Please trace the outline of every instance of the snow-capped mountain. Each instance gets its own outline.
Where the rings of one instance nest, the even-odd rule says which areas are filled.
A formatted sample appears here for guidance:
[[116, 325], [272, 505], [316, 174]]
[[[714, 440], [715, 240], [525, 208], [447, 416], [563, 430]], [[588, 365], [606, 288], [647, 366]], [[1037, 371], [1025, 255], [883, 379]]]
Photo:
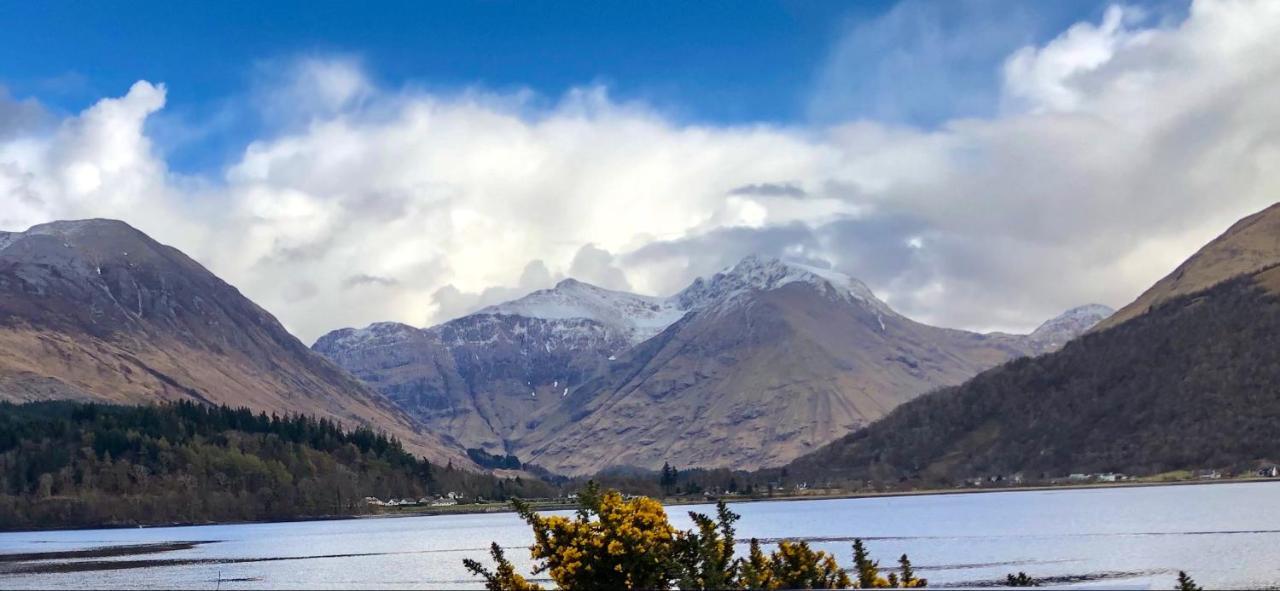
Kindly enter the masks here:
[[604, 289], [572, 279], [565, 279], [551, 289], [539, 290], [516, 300], [488, 307], [478, 311], [474, 315], [512, 316], [548, 320], [584, 319], [594, 321], [633, 345], [651, 337], [680, 319], [688, 309], [673, 298], [652, 297]]
[[773, 290], [792, 283], [801, 283], [813, 286], [832, 298], [853, 302], [859, 302], [883, 313], [893, 314], [892, 310], [875, 296], [869, 288], [860, 281], [838, 272], [793, 262], [785, 262], [779, 259], [750, 255], [735, 265], [708, 278], [697, 278], [691, 285], [672, 297], [676, 308], [686, 311], [702, 308], [710, 305], [728, 303], [753, 292]]
[[1090, 304], [1071, 309], [1058, 316], [1043, 323], [1026, 337], [1032, 341], [1038, 344], [1047, 352], [1061, 347], [1068, 341], [1082, 334], [1091, 328], [1114, 314], [1115, 310], [1107, 306], [1099, 304]]
[[[956, 383], [1002, 361], [1055, 346], [1089, 316], [1081, 312], [1047, 324], [1040, 341], [1024, 335], [985, 335], [921, 325], [896, 313], [860, 281], [835, 271], [763, 257], [751, 256], [666, 298], [611, 291], [570, 279], [549, 288], [424, 330], [384, 323], [332, 332], [316, 343], [315, 349], [379, 389], [429, 427], [448, 434], [465, 446], [518, 455], [545, 467], [569, 473], [586, 473], [617, 463], [648, 466], [670, 460], [685, 465], [755, 467], [777, 464], [866, 424], [913, 396], [938, 386]], [[707, 445], [711, 433], [723, 439]]]

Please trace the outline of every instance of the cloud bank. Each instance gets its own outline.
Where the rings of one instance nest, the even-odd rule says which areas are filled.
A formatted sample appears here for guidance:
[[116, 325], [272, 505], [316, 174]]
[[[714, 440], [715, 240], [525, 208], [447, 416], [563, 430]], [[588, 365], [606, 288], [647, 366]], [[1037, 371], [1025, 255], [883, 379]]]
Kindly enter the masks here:
[[329, 329], [386, 320], [428, 325], [572, 276], [613, 288], [666, 294], [751, 252], [814, 261], [860, 277], [897, 309], [924, 322], [978, 329], [1026, 329], [1067, 307], [1088, 302], [1122, 305], [1239, 217], [1266, 206], [1280, 197], [1280, 22], [1280, 3], [1258, 0], [1196, 1], [1179, 23], [1156, 23], [1134, 9], [1112, 7], [1096, 22], [1078, 23], [1047, 43], [1019, 48], [1002, 61], [992, 115], [948, 120], [927, 130], [869, 118], [787, 127], [764, 125], [715, 126], [680, 123], [643, 104], [615, 101], [602, 86], [574, 89], [549, 106], [526, 93], [435, 94], [410, 88], [380, 88], [352, 59], [299, 59], [259, 86], [260, 115], [276, 124], [219, 174], [196, 177], [173, 174], [147, 134], [146, 122], [166, 104], [164, 84], [145, 81], [76, 115], [50, 124], [25, 124], [44, 115], [37, 106], [0, 96], [0, 226], [11, 231], [51, 219], [117, 217], [190, 254], [274, 313], [308, 342]]

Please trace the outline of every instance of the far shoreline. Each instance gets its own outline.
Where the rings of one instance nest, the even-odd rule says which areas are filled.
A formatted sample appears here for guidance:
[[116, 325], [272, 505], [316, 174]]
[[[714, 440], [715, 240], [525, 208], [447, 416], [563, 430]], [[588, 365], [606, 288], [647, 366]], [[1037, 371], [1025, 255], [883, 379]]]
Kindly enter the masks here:
[[[723, 499], [730, 505], [744, 503], [814, 501], [1002, 493], [1039, 492], [1232, 484], [1280, 483], [1280, 478], [1248, 477], [1227, 479], [1183, 480], [1162, 482], [1142, 481], [974, 488], [927, 489], [906, 491], [872, 491], [798, 495], [794, 494], [769, 497], [717, 497], [701, 499], [660, 498], [663, 507], [676, 507], [712, 504]], [[208, 526], [266, 524], [375, 519], [389, 519], [461, 515], [515, 513], [510, 502], [479, 505], [457, 505], [455, 509], [409, 509], [370, 514], [317, 516], [288, 519], [151, 524], [109, 525], [78, 527], [54, 527], [37, 529], [0, 531], [0, 535], [65, 531], [103, 531], [107, 530], [177, 528]], [[578, 506], [572, 502], [549, 503], [534, 502], [537, 511], [574, 510]]]

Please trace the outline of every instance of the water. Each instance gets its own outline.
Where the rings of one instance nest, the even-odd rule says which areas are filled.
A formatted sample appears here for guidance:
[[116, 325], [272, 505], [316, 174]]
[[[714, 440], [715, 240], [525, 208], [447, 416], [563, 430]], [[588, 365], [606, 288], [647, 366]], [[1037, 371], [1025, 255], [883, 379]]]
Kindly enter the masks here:
[[[1084, 586], [1170, 589], [1178, 569], [1188, 570], [1203, 586], [1215, 588], [1280, 588], [1280, 482], [969, 494], [865, 499], [739, 503], [732, 508], [743, 516], [738, 527], [740, 537], [809, 539], [816, 547], [833, 552], [847, 567], [852, 536], [864, 537], [873, 555], [887, 565], [906, 552], [932, 586], [979, 585], [1021, 570], [1035, 577], [1074, 577]], [[385, 588], [389, 587], [450, 588], [478, 586], [460, 564], [464, 557], [485, 558], [489, 541], [498, 541], [518, 565], [529, 566], [526, 548], [532, 539], [526, 526], [512, 513], [120, 530], [91, 530], [0, 534], [0, 554], [41, 553], [179, 542], [205, 542], [187, 546], [150, 548], [112, 556], [81, 556], [25, 561], [0, 556], [0, 588]], [[688, 527], [687, 510], [712, 511], [710, 506], [669, 507], [674, 522]]]

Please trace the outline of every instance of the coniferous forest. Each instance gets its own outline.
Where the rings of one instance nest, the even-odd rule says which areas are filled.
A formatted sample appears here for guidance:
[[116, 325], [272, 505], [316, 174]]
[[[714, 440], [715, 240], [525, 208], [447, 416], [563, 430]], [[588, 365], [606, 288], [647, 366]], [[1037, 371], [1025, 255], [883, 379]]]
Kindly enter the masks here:
[[16, 529], [289, 519], [366, 513], [372, 509], [363, 501], [365, 496], [410, 498], [451, 493], [497, 500], [550, 494], [547, 484], [527, 479], [502, 479], [432, 464], [405, 451], [397, 440], [363, 427], [348, 432], [335, 422], [303, 416], [270, 416], [243, 408], [215, 407], [186, 402], [149, 406], [120, 406], [65, 402], [0, 403], [0, 529]]
[[934, 392], [902, 405], [883, 419], [789, 465], [790, 475], [803, 479], [936, 486], [953, 485], [967, 478], [1020, 474], [1032, 481], [1078, 473], [1115, 472], [1145, 476], [1175, 470], [1222, 469], [1238, 472], [1280, 460], [1280, 399], [1274, 386], [1280, 379], [1280, 296], [1260, 284], [1280, 279], [1280, 269], [1234, 278], [1203, 292], [1175, 298], [1124, 324], [1073, 341], [1056, 353], [1014, 361], [983, 373], [963, 385]]

